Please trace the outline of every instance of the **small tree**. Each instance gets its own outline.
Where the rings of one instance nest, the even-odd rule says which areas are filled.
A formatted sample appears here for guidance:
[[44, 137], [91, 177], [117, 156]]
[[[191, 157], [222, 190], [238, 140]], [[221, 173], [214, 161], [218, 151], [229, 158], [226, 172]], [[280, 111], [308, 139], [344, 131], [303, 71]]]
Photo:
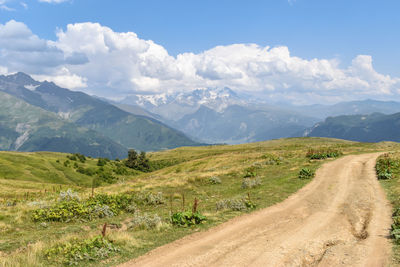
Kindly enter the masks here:
[[137, 169], [138, 163], [138, 156], [137, 152], [133, 149], [130, 149], [128, 152], [128, 158], [125, 163], [126, 166], [130, 168]]
[[126, 166], [133, 169], [143, 171], [148, 171], [150, 170], [150, 166], [149, 161], [146, 157], [146, 153], [142, 151], [139, 155], [134, 149], [130, 149], [128, 153], [128, 158], [125, 163]]
[[149, 162], [148, 158], [146, 158], [146, 153], [143, 151], [142, 150], [139, 156], [139, 164], [144, 171], [148, 171], [150, 169]]

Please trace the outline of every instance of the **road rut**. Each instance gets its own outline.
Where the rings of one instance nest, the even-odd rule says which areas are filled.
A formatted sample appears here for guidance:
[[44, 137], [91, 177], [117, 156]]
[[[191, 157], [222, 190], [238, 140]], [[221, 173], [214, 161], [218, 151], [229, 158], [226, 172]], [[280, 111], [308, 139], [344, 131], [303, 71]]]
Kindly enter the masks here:
[[197, 233], [158, 248], [142, 256], [120, 266], [318, 266], [386, 266], [390, 257], [391, 247], [388, 235], [391, 222], [391, 208], [375, 175], [374, 166], [379, 153], [372, 154], [350, 155], [325, 164], [318, 170], [312, 182], [281, 203], [253, 213], [236, 218], [202, 233]]

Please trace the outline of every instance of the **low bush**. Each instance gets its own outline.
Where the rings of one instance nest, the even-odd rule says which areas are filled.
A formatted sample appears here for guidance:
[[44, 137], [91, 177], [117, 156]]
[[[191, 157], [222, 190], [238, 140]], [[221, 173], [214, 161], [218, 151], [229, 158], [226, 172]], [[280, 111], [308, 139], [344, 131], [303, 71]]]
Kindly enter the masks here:
[[136, 199], [138, 203], [146, 205], [158, 205], [166, 203], [162, 192], [158, 192], [157, 194], [151, 193], [153, 192], [149, 192], [147, 193], [142, 193], [137, 196]]
[[74, 161], [78, 161], [78, 160], [82, 163], [84, 163], [86, 161], [86, 157], [83, 155], [79, 153], [73, 153], [75, 154], [67, 155], [67, 157], [68, 159]]
[[400, 245], [400, 208], [396, 208], [393, 214], [392, 215], [393, 223], [391, 226], [391, 235], [394, 239], [396, 243]]
[[84, 174], [90, 176], [94, 176], [97, 172], [98, 171], [94, 168], [85, 168], [81, 166], [79, 166], [76, 171], [82, 174]]
[[78, 193], [73, 191], [74, 190], [69, 189], [66, 191], [61, 191], [59, 195], [59, 201], [74, 201], [72, 200], [80, 201], [80, 198]]
[[107, 158], [98, 158], [97, 166], [105, 166], [110, 160]]
[[256, 171], [256, 167], [254, 166], [250, 167], [245, 170], [245, 173], [243, 177], [246, 178], [256, 177], [257, 175]]
[[123, 168], [122, 164], [118, 164], [114, 170], [113, 168], [113, 172], [118, 175], [127, 175], [129, 174], [128, 170], [124, 167]]
[[171, 222], [173, 225], [182, 226], [190, 226], [199, 224], [206, 220], [206, 217], [199, 213], [200, 212], [185, 211], [183, 212], [178, 212], [172, 215], [171, 218]]
[[375, 170], [376, 168], [376, 173], [378, 177], [378, 179], [383, 180], [391, 179], [392, 177], [392, 169], [398, 167], [398, 161], [395, 160], [391, 158], [389, 154], [384, 154], [383, 156], [379, 157], [376, 163]]
[[134, 204], [134, 196], [130, 194], [121, 194], [113, 195], [99, 194], [92, 198], [87, 199], [83, 201], [79, 201], [75, 199], [72, 199], [68, 201], [61, 201], [51, 207], [34, 210], [31, 217], [33, 221], [38, 222], [46, 221], [67, 222], [77, 220], [91, 220], [106, 217], [112, 217], [123, 212], [131, 212], [131, 205]]
[[221, 184], [221, 180], [220, 178], [216, 176], [213, 176], [209, 178], [209, 183], [214, 185], [217, 184]]
[[222, 210], [229, 209], [235, 211], [241, 211], [249, 209], [253, 209], [257, 206], [255, 204], [248, 199], [226, 199], [224, 200], [218, 201], [216, 204], [216, 210]]
[[302, 168], [299, 173], [298, 177], [301, 179], [310, 179], [314, 177], [315, 176], [315, 172], [312, 170], [308, 168]]
[[342, 155], [342, 153], [341, 151], [329, 148], [322, 148], [318, 149], [309, 149], [306, 155], [307, 158], [312, 159], [319, 159], [334, 158], [338, 157]]
[[267, 161], [266, 160], [265, 164], [270, 165], [278, 165], [282, 164], [283, 160], [283, 158], [281, 157], [276, 156], [272, 154], [266, 154], [261, 157], [262, 159], [266, 159]]
[[241, 188], [244, 189], [253, 188], [258, 186], [261, 185], [261, 179], [259, 178], [244, 178], [242, 183]]
[[158, 227], [161, 226], [162, 222], [161, 218], [156, 214], [153, 215], [153, 216], [145, 214], [141, 215], [139, 214], [135, 214], [134, 218], [130, 221], [130, 225], [129, 228], [144, 229], [153, 229]]
[[118, 180], [118, 178], [114, 176], [109, 172], [98, 172], [98, 178], [101, 183], [112, 184], [117, 182]]
[[97, 236], [82, 240], [74, 239], [68, 242], [61, 244], [55, 246], [51, 248], [46, 250], [44, 254], [48, 261], [55, 263], [58, 265], [77, 265], [81, 264], [86, 261], [90, 261], [103, 260], [110, 257], [113, 254], [120, 251], [117, 247], [113, 245], [111, 241], [101, 236]]

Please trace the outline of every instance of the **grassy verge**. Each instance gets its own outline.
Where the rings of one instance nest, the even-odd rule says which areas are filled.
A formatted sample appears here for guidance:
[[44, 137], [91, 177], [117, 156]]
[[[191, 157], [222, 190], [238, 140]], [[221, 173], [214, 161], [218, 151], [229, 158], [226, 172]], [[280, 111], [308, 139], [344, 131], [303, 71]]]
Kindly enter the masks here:
[[392, 259], [392, 265], [396, 266], [400, 265], [400, 236], [397, 235], [397, 239], [394, 231], [396, 228], [400, 228], [400, 224], [397, 218], [395, 217], [399, 216], [400, 204], [400, 152], [398, 152], [385, 154], [378, 158], [376, 168], [378, 177], [383, 188], [385, 189], [387, 196], [393, 207], [393, 214], [392, 237], [393, 250]]
[[[270, 206], [285, 199], [310, 181], [313, 175], [299, 177], [300, 170], [305, 169], [311, 174], [322, 164], [330, 159], [316, 160], [306, 156], [310, 150], [321, 151], [339, 151], [344, 154], [394, 150], [399, 145], [392, 143], [370, 144], [320, 138], [293, 138], [249, 144], [229, 146], [187, 147], [161, 152], [149, 154], [150, 161], [162, 163], [164, 167], [151, 173], [130, 173], [118, 175], [112, 171], [119, 166], [113, 161], [102, 167], [118, 178], [116, 183], [108, 185], [104, 184], [95, 190], [96, 195], [105, 194], [123, 197], [110, 197], [116, 201], [100, 197], [91, 200], [90, 176], [77, 172], [78, 168], [63, 165], [67, 155], [56, 153], [20, 153], [19, 157], [34, 157], [36, 163], [30, 165], [21, 160], [16, 163], [11, 159], [14, 153], [0, 153], [3, 171], [9, 173], [6, 179], [0, 179], [0, 266], [55, 266], [69, 261], [82, 266], [111, 266], [144, 254], [150, 250], [192, 233], [210, 228], [239, 215]], [[178, 226], [171, 223], [171, 215], [183, 211], [191, 212], [196, 201], [197, 211], [207, 219], [199, 224], [188, 226]], [[70, 187], [79, 197], [75, 203], [62, 205], [65, 199], [60, 202], [60, 192], [66, 191]], [[58, 220], [57, 214], [47, 213], [34, 221], [32, 216], [40, 210], [50, 208], [63, 214], [62, 219]], [[96, 159], [87, 159], [85, 163], [78, 162], [79, 167], [90, 168], [98, 168]], [[53, 182], [48, 178], [55, 174], [65, 178], [68, 172], [70, 178]], [[107, 223], [105, 240], [99, 239], [105, 223]], [[37, 169], [43, 171], [46, 175], [32, 175]], [[72, 212], [71, 208], [75, 211], [72, 215], [62, 212]], [[19, 169], [25, 170], [21, 172], [15, 172]]]

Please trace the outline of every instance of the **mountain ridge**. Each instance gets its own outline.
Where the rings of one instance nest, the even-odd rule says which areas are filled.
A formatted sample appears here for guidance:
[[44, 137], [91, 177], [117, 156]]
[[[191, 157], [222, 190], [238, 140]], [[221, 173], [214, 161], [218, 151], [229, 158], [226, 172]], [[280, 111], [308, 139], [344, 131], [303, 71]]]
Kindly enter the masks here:
[[199, 144], [189, 139], [182, 133], [154, 119], [143, 116], [134, 115], [118, 108], [113, 105], [83, 93], [62, 88], [51, 82], [38, 82], [32, 79], [30, 76], [23, 73], [17, 73], [17, 74], [5, 76], [0, 76], [0, 90], [23, 100], [30, 104], [57, 114], [61, 117], [69, 120], [79, 126], [93, 130], [109, 138], [123, 146], [129, 148], [146, 151], [150, 151], [173, 148], [183, 146], [197, 145]]

